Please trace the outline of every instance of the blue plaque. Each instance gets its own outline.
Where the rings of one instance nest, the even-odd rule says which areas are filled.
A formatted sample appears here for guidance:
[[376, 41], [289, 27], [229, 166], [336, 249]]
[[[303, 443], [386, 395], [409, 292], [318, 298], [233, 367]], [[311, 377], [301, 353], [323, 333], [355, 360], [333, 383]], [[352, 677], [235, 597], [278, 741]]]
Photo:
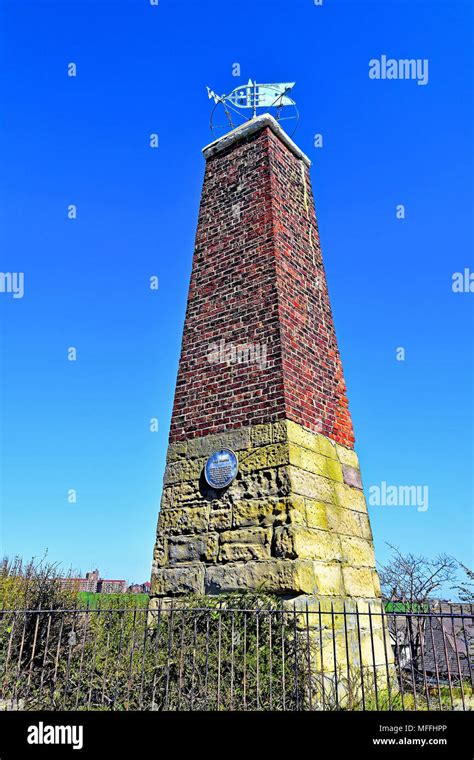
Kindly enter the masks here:
[[208, 459], [205, 466], [204, 471], [205, 478], [208, 485], [217, 490], [222, 489], [228, 486], [236, 476], [238, 469], [238, 460], [236, 455], [231, 449], [223, 449], [214, 452]]

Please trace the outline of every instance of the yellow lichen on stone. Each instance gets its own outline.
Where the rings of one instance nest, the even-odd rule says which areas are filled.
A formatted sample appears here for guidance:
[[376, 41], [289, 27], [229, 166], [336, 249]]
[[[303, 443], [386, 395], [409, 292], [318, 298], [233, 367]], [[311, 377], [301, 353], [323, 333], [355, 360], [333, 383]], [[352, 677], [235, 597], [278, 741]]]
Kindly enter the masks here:
[[286, 517], [286, 504], [284, 500], [273, 500], [267, 499], [261, 500], [252, 499], [238, 501], [233, 504], [232, 514], [233, 524], [234, 528], [256, 525], [269, 525], [283, 521]]
[[327, 503], [336, 503], [336, 496], [334, 488], [337, 484], [327, 478], [303, 470], [294, 466], [289, 466], [289, 472], [291, 485], [294, 492], [303, 496]]
[[316, 594], [332, 596], [344, 596], [344, 586], [340, 563], [325, 563], [313, 562], [314, 566], [313, 570], [316, 583]]
[[158, 524], [158, 530], [161, 535], [195, 532], [204, 532], [208, 530], [209, 510], [209, 506], [204, 507], [182, 508], [164, 510], [160, 512]]
[[336, 443], [336, 452], [340, 463], [359, 469], [359, 464], [358, 457], [355, 451]]
[[345, 566], [342, 571], [345, 590], [349, 596], [360, 597], [375, 597], [375, 592], [373, 582], [373, 571], [369, 568], [357, 568], [349, 566]]
[[364, 493], [360, 490], [342, 483], [338, 483], [334, 482], [334, 490], [336, 497], [337, 504], [342, 507], [364, 513], [367, 513], [367, 508]]
[[375, 556], [372, 542], [365, 539], [354, 536], [349, 536], [341, 535], [340, 539], [342, 551], [342, 561], [346, 564], [352, 565], [356, 567], [375, 567]]
[[312, 451], [319, 452], [317, 441], [317, 436], [291, 420], [287, 421], [288, 440]]

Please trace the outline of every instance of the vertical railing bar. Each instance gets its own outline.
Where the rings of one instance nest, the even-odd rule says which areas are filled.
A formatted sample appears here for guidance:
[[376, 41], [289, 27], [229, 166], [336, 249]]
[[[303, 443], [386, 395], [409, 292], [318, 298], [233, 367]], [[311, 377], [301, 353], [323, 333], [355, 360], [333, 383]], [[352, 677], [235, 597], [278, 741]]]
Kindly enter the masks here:
[[382, 631], [382, 635], [384, 646], [384, 655], [386, 671], [387, 685], [389, 705], [389, 710], [392, 710], [391, 685], [388, 658], [388, 654], [386, 636], [388, 632], [388, 622], [386, 618], [383, 600], [381, 600], [381, 615]]
[[430, 710], [430, 698], [427, 680], [426, 671], [424, 651], [425, 620], [424, 617], [422, 620], [421, 616], [417, 616], [418, 622], [418, 627], [420, 639], [421, 660], [423, 671], [423, 679], [428, 710]]
[[432, 625], [432, 614], [430, 614], [428, 619], [429, 619], [432, 647], [435, 668], [437, 687], [437, 692], [439, 705], [439, 709], [442, 710], [441, 690], [439, 676], [438, 662], [437, 651], [435, 645], [433, 630]]
[[339, 688], [337, 672], [337, 653], [335, 632], [335, 628], [334, 607], [333, 602], [331, 602], [331, 618], [332, 634], [333, 656], [334, 661], [335, 691], [336, 705], [336, 709], [339, 709]]
[[29, 614], [29, 610], [24, 610], [24, 619], [19, 652], [16, 671], [16, 679], [14, 683], [12, 698], [12, 708], [17, 696], [20, 682], [21, 660], [22, 662], [23, 651], [26, 633], [27, 618]]
[[402, 664], [400, 654], [400, 649], [398, 641], [397, 613], [395, 612], [393, 616], [395, 632], [395, 639], [396, 661], [397, 666], [398, 664], [398, 669], [399, 675], [401, 692], [402, 710], [405, 711], [404, 692], [404, 673], [402, 669]]
[[454, 704], [452, 688], [451, 672], [448, 655], [445, 635], [444, 624], [444, 616], [442, 611], [440, 615], [441, 624], [441, 628], [443, 643], [443, 647], [445, 656], [445, 660], [447, 669], [449, 689], [451, 704], [452, 709], [454, 709]]
[[123, 659], [122, 651], [124, 635], [124, 625], [126, 609], [118, 610], [120, 619], [120, 629], [119, 642], [115, 667], [114, 672], [114, 676], [116, 683], [116, 687], [113, 692], [111, 708], [114, 712], [120, 690], [120, 683], [119, 670], [121, 663], [121, 659]]
[[377, 669], [375, 656], [375, 652], [373, 631], [372, 612], [370, 602], [368, 604], [369, 623], [371, 643], [372, 658], [374, 677], [374, 685], [375, 693], [376, 709], [379, 710], [378, 686], [377, 679]]
[[235, 628], [234, 609], [231, 612], [231, 663], [230, 686], [230, 710], [233, 711], [234, 685], [234, 661], [235, 651], [234, 653], [235, 645]]
[[465, 699], [463, 681], [460, 664], [459, 653], [457, 643], [457, 635], [455, 630], [454, 621], [454, 617], [452, 609], [452, 604], [450, 604], [451, 620], [452, 630], [453, 634], [454, 646], [459, 677], [460, 683], [461, 698], [464, 712], [466, 708], [465, 703]]
[[260, 709], [260, 682], [259, 678], [260, 674], [259, 649], [260, 649], [259, 642], [259, 621], [260, 617], [258, 609], [256, 615], [256, 710]]
[[89, 711], [91, 705], [94, 682], [94, 678], [93, 677], [95, 669], [95, 664], [97, 648], [97, 643], [99, 638], [100, 624], [100, 616], [102, 613], [99, 600], [96, 610], [92, 610], [95, 624], [95, 630], [93, 634], [93, 641], [92, 654], [90, 662], [90, 668], [87, 669], [90, 674], [90, 682], [87, 701], [87, 708]]
[[411, 674], [413, 691], [414, 703], [415, 710], [419, 709], [418, 708], [417, 697], [417, 690], [415, 674], [414, 666], [413, 661], [413, 652], [414, 644], [413, 637], [412, 620], [411, 615], [405, 615], [407, 628], [409, 635], [410, 662], [410, 670]]
[[140, 692], [139, 703], [139, 709], [142, 710], [143, 708], [143, 703], [145, 683], [145, 672], [146, 658], [147, 646], [149, 635], [148, 624], [150, 599], [148, 597], [146, 605], [143, 609], [143, 621], [144, 619], [143, 627], [143, 652], [141, 674]]
[[72, 654], [72, 649], [74, 645], [75, 637], [76, 622], [77, 608], [77, 598], [76, 600], [76, 608], [72, 612], [72, 626], [71, 630], [69, 634], [68, 643], [68, 651], [66, 667], [65, 683], [63, 699], [63, 703], [65, 710], [66, 708], [67, 702], [66, 702], [69, 691], [69, 681], [71, 664]]
[[322, 699], [322, 703], [323, 711], [325, 708], [325, 680], [324, 667], [323, 644], [323, 639], [322, 630], [323, 632], [322, 621], [321, 602], [319, 599], [318, 606], [318, 613], [319, 635], [320, 652], [321, 670], [321, 683]]
[[363, 709], [365, 712], [365, 695], [364, 672], [364, 667], [362, 651], [361, 637], [360, 624], [358, 603], [356, 600], [356, 618], [358, 641], [359, 657], [361, 677], [361, 687], [362, 703]]
[[36, 614], [36, 621], [34, 633], [33, 642], [32, 653], [31, 653], [29, 669], [27, 683], [27, 693], [29, 694], [30, 685], [32, 676], [33, 664], [36, 648], [37, 639], [41, 612], [39, 608]]
[[282, 662], [282, 701], [283, 711], [286, 711], [286, 674], [285, 651], [285, 614], [283, 610], [281, 612], [281, 640]]
[[208, 609], [206, 617], [206, 633], [205, 656], [205, 708], [207, 711], [209, 704], [209, 693], [208, 689], [209, 671], [209, 644], [210, 622], [210, 609]]
[[309, 710], [312, 711], [312, 691], [313, 687], [311, 667], [311, 654], [310, 635], [309, 612], [308, 603], [306, 600], [306, 630], [307, 652], [308, 679], [308, 698]]
[[298, 673], [298, 647], [297, 624], [296, 608], [296, 604], [294, 601], [293, 606], [293, 622], [294, 644], [294, 665], [295, 685], [296, 707], [297, 712], [300, 708], [299, 682]]
[[273, 711], [273, 653], [272, 649], [273, 645], [273, 635], [272, 626], [273, 610], [269, 610], [269, 630], [268, 634], [269, 638], [269, 709]]
[[474, 691], [474, 685], [472, 665], [471, 661], [470, 652], [470, 648], [467, 637], [465, 626], [465, 619], [463, 607], [463, 603], [460, 606], [462, 618], [463, 636], [466, 649], [466, 655], [468, 666], [470, 678], [471, 686], [471, 691]]
[[244, 612], [244, 642], [243, 665], [243, 700], [244, 710], [247, 706], [247, 612]]
[[17, 612], [16, 609], [13, 613], [12, 621], [9, 635], [9, 639], [3, 677], [2, 680], [2, 693], [5, 699], [5, 693], [9, 679], [8, 667], [10, 662], [12, 647], [13, 639], [14, 635], [17, 616]]
[[48, 620], [46, 633], [45, 648], [43, 655], [42, 665], [41, 670], [40, 682], [38, 694], [38, 698], [41, 707], [41, 698], [43, 691], [43, 686], [46, 666], [46, 662], [48, 650], [50, 633], [51, 623], [51, 613], [48, 613]]
[[346, 602], [343, 600], [343, 618], [344, 628], [345, 642], [346, 660], [347, 682], [347, 691], [348, 705], [350, 710], [350, 706], [352, 694], [352, 689], [350, 671], [349, 645], [348, 642], [347, 617]]
[[[110, 643], [110, 634], [111, 626], [113, 611], [110, 609], [105, 611], [107, 618], [107, 612], [109, 619], [109, 624], [107, 627], [107, 619], [106, 622], [107, 630], [106, 643], [106, 647], [104, 663], [103, 670], [102, 687], [101, 700], [101, 704], [103, 707], [105, 696], [105, 690], [108, 662]], [[100, 632], [100, 625], [99, 630]]]
[[61, 615], [60, 632], [59, 630], [58, 642], [56, 650], [55, 664], [54, 671], [52, 687], [52, 698], [54, 704], [54, 697], [58, 671], [61, 646], [63, 629], [64, 625], [64, 619]]
[[135, 651], [136, 626], [137, 618], [137, 609], [135, 606], [133, 612], [132, 635], [130, 653], [129, 666], [129, 670], [127, 680], [127, 690], [126, 703], [125, 708], [130, 710], [130, 701], [131, 683], [133, 676], [133, 659]]
[[166, 675], [165, 698], [165, 705], [164, 709], [168, 711], [169, 703], [170, 673], [171, 662], [171, 658], [173, 635], [173, 602], [171, 602], [169, 610], [168, 625], [168, 643], [167, 652]]
[[221, 690], [221, 658], [222, 654], [221, 650], [222, 634], [222, 608], [219, 604], [218, 613], [218, 662], [217, 685], [217, 710], [220, 710]]
[[89, 628], [90, 616], [90, 600], [88, 599], [86, 608], [85, 613], [85, 620], [84, 625], [83, 638], [81, 650], [79, 670], [76, 691], [75, 708], [77, 711], [79, 700], [79, 696], [81, 685], [81, 681], [83, 669], [83, 664], [85, 651], [85, 647], [87, 634]]
[[196, 658], [197, 636], [197, 612], [193, 616], [193, 640], [192, 661], [191, 682], [190, 705], [190, 710], [193, 711], [194, 707], [194, 698], [195, 678]]
[[179, 661], [178, 684], [178, 694], [177, 709], [179, 712], [181, 705], [182, 683], [183, 676], [184, 656], [184, 643], [185, 621], [185, 610], [183, 605], [181, 617], [181, 627], [180, 650]]
[[153, 678], [151, 699], [151, 703], [150, 708], [153, 710], [156, 704], [155, 700], [156, 694], [156, 686], [158, 666], [158, 660], [159, 648], [161, 636], [161, 621], [162, 605], [162, 601], [163, 600], [159, 599], [157, 609], [156, 637], [155, 648], [154, 661]]

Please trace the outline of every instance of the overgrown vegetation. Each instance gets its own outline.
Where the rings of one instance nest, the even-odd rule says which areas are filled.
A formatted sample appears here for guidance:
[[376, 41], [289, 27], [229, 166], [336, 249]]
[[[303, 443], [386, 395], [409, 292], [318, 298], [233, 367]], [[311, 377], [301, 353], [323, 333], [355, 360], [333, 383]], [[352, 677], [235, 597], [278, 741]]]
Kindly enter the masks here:
[[[330, 616], [321, 630], [313, 618], [311, 633], [305, 627], [304, 616], [286, 608], [281, 598], [258, 591], [207, 597], [188, 596], [150, 609], [147, 600], [128, 595], [103, 596], [100, 607], [62, 587], [58, 580], [58, 568], [44, 560], [38, 562], [4, 561], [0, 572], [0, 709], [105, 710], [269, 710], [322, 709], [364, 710], [460, 709], [463, 700], [472, 707], [472, 683], [428, 683], [419, 662], [418, 644], [404, 649], [407, 662], [402, 667], [384, 662], [377, 666], [377, 682], [372, 667], [356, 667], [351, 659], [348, 668], [344, 653], [338, 656], [335, 671], [331, 672], [332, 645]], [[325, 665], [323, 670], [317, 648], [321, 633], [325, 638]], [[404, 639], [398, 639], [397, 651], [403, 650]]]
[[58, 568], [44, 560], [38, 562], [4, 561], [0, 578], [0, 674], [4, 706], [21, 706], [33, 709], [170, 709], [295, 709], [304, 698], [306, 660], [291, 618], [282, 608], [278, 598], [261, 593], [246, 593], [204, 598], [189, 596], [174, 604], [149, 611], [146, 600], [125, 595], [104, 597], [99, 605], [89, 606], [72, 591], [64, 590], [58, 580]]

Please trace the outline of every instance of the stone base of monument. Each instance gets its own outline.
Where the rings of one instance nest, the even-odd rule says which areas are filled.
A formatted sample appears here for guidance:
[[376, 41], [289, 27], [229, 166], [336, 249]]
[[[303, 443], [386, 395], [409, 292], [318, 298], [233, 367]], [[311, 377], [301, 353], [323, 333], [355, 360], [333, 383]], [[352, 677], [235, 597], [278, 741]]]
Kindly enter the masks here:
[[[324, 435], [313, 433], [288, 419], [170, 444], [152, 570], [152, 608], [161, 598], [166, 606], [187, 594], [216, 595], [253, 589], [281, 596], [288, 611], [294, 611], [297, 636], [309, 650], [315, 701], [323, 697], [341, 702], [355, 683], [361, 684], [361, 672], [365, 679], [366, 693], [383, 692], [393, 671], [393, 655], [381, 606], [379, 581], [375, 566], [372, 537], [357, 456], [352, 449], [336, 444]], [[238, 457], [238, 473], [228, 488], [218, 491], [211, 489], [202, 474], [209, 455], [222, 448], [232, 449]]]
[[[262, 588], [267, 592], [285, 595], [313, 595], [337, 599], [377, 599], [381, 595], [375, 564], [372, 536], [356, 453], [351, 449], [334, 443], [324, 435], [312, 433], [292, 421], [284, 420], [170, 444], [153, 561], [152, 596], [175, 596], [188, 593], [217, 594], [235, 590]], [[213, 452], [223, 447], [232, 449], [238, 456], [238, 474], [227, 489], [217, 491], [208, 486], [203, 476], [205, 462]]]

